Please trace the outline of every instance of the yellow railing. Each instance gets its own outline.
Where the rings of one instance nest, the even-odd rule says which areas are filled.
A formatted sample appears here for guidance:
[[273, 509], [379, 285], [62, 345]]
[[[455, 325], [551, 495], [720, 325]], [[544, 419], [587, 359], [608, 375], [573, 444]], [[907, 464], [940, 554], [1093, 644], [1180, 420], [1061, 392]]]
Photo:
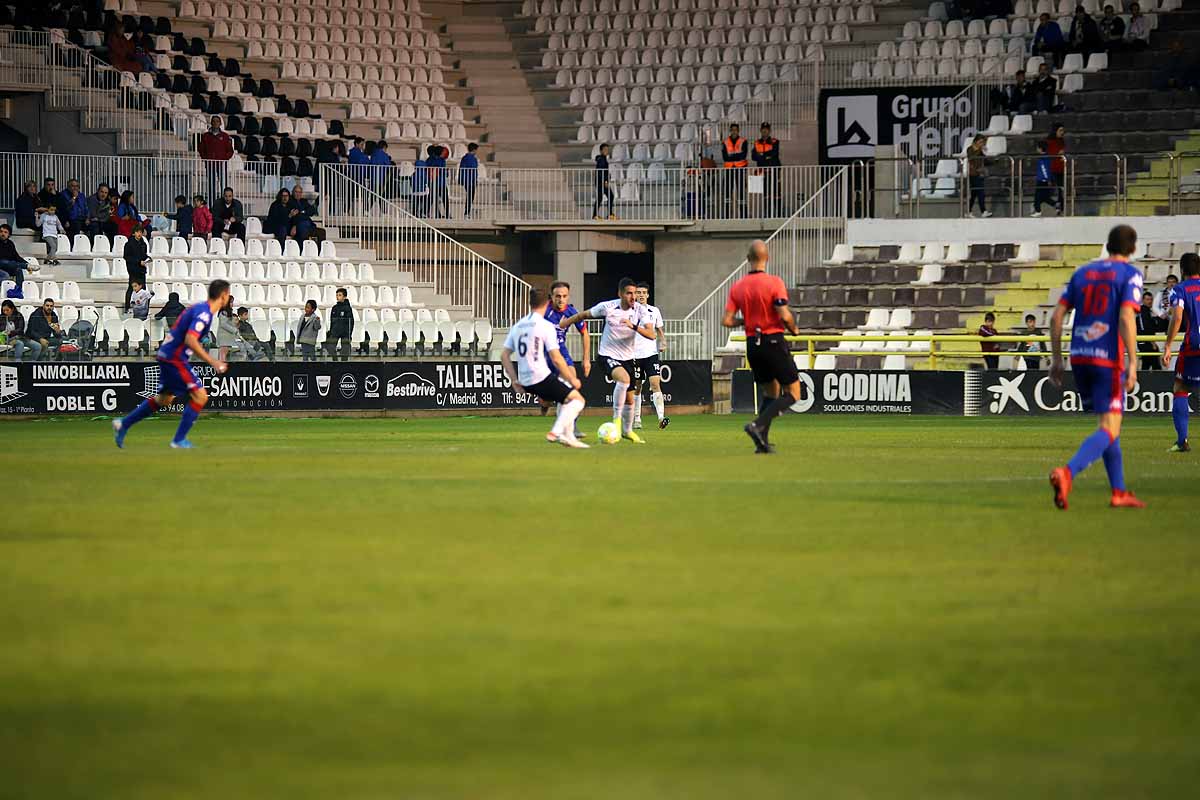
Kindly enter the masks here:
[[[990, 337], [954, 334], [893, 336], [875, 334], [858, 336], [819, 334], [802, 334], [798, 336], [789, 335], [785, 337], [788, 342], [805, 344], [810, 369], [818, 355], [852, 356], [903, 356], [907, 358], [928, 358], [930, 369], [938, 369], [940, 361], [981, 360], [983, 356], [1004, 356], [1024, 358], [1047, 358], [1051, 357], [1049, 336], [998, 335]], [[985, 353], [978, 348], [981, 342], [996, 344], [1038, 343], [1044, 346], [1042, 350], [1033, 352], [1010, 350]], [[842, 342], [857, 344], [874, 343], [896, 344], [901, 341], [907, 345], [904, 349], [892, 348], [818, 349], [817, 344]], [[1165, 343], [1165, 335], [1135, 337], [1138, 342]], [[739, 334], [730, 337], [731, 341], [745, 342], [748, 337]], [[1064, 353], [1069, 350], [1070, 336], [1063, 335]], [[801, 355], [801, 351], [794, 351], [794, 355]], [[1154, 354], [1140, 354], [1147, 357]]]

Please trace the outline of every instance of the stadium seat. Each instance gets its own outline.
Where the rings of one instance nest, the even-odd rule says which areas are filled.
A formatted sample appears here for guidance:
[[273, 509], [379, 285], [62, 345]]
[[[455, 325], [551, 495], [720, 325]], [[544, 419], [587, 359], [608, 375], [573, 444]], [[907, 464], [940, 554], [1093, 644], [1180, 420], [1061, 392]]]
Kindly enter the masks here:
[[881, 308], [875, 308], [870, 310], [866, 322], [857, 326], [860, 331], [882, 330], [887, 326], [890, 316], [889, 310]]
[[921, 272], [918, 278], [910, 283], [914, 285], [926, 286], [940, 282], [943, 277], [944, 269], [943, 265], [930, 263], [922, 266]]
[[911, 309], [907, 308], [897, 308], [892, 311], [886, 326], [884, 326], [886, 330], [894, 331], [907, 329], [912, 325], [913, 317], [913, 313]]
[[902, 371], [907, 369], [906, 356], [898, 354], [889, 354], [884, 357], [882, 364], [882, 369], [886, 371]]
[[837, 356], [827, 353], [817, 354], [813, 361], [812, 369], [816, 371], [832, 371], [837, 369]]
[[1015, 264], [1026, 263], [1034, 263], [1038, 261], [1040, 257], [1040, 246], [1038, 242], [1027, 241], [1023, 241], [1019, 243], [1016, 255], [1008, 261]]
[[901, 244], [899, 253], [897, 257], [890, 262], [894, 264], [914, 264], [919, 262], [922, 252], [920, 244], [912, 242]]
[[849, 244], [839, 243], [834, 246], [834, 250], [830, 258], [822, 263], [828, 265], [840, 265], [853, 261], [853, 249]]

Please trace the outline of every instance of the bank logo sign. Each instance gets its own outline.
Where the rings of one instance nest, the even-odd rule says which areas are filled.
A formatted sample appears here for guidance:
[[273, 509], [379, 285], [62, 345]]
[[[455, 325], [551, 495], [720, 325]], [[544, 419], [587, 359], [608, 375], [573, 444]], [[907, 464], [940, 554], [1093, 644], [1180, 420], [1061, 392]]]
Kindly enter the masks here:
[[999, 383], [986, 388], [993, 396], [989, 409], [994, 415], [1004, 413], [1010, 402], [1024, 411], [1029, 412], [1029, 406], [1021, 387], [1026, 376], [1022, 374], [1013, 379], [998, 376]]
[[10, 366], [0, 366], [0, 404], [4, 404], [18, 400], [26, 396], [26, 393], [19, 391], [18, 368]]

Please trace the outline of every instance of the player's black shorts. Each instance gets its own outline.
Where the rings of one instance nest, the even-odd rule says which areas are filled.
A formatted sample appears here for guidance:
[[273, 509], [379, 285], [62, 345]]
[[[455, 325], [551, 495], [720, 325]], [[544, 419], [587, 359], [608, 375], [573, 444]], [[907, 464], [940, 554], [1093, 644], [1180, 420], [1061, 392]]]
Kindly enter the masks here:
[[527, 391], [547, 401], [559, 403], [566, 402], [567, 398], [572, 391], [572, 387], [555, 374], [552, 374], [535, 385], [525, 387]]
[[604, 356], [601, 358], [606, 368], [608, 377], [611, 379], [615, 370], [619, 368], [624, 368], [632, 383], [636, 383], [641, 380], [641, 372], [639, 368], [639, 362], [635, 359], [619, 360]]
[[656, 354], [655, 355], [643, 358], [637, 360], [637, 367], [640, 373], [639, 380], [647, 380], [652, 377], [658, 377], [661, 373], [660, 355]]
[[749, 334], [747, 341], [747, 358], [754, 375], [755, 382], [759, 384], [777, 381], [783, 386], [790, 385], [799, 379], [798, 372], [783, 334], [769, 334], [758, 337]]

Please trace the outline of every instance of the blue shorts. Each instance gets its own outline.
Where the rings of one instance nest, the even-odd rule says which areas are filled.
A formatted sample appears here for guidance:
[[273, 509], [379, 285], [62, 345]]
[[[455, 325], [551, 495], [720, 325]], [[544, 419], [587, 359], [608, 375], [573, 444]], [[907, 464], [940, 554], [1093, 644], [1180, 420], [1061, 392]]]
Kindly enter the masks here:
[[1097, 414], [1112, 413], [1123, 413], [1125, 396], [1123, 371], [1110, 367], [1087, 364], [1073, 364], [1072, 368], [1076, 389], [1081, 397], [1083, 410]]
[[[575, 364], [568, 351], [565, 346], [560, 346], [559, 352], [562, 356], [567, 366], [574, 366]], [[558, 371], [552, 359], [547, 355], [546, 361], [552, 375], [557, 375]]]
[[1178, 356], [1176, 363], [1175, 378], [1180, 381], [1191, 386], [1200, 386], [1200, 355], [1181, 355]]
[[159, 360], [160, 374], [160, 393], [181, 397], [187, 396], [191, 391], [203, 387], [203, 383], [192, 371], [189, 365], [183, 362], [164, 360]]

